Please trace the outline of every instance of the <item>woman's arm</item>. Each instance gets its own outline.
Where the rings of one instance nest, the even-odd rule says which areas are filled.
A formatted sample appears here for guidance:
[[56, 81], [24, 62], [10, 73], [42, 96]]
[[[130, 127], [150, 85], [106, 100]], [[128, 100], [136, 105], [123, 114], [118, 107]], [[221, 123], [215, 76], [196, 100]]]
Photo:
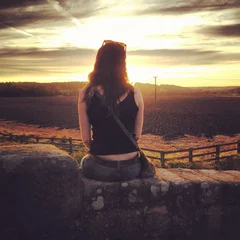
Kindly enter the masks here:
[[83, 142], [88, 149], [90, 149], [91, 139], [91, 133], [89, 120], [87, 114], [87, 108], [86, 104], [83, 100], [85, 93], [86, 88], [85, 90], [85, 88], [81, 90], [79, 94], [78, 105], [78, 111], [79, 125], [81, 132], [81, 137]]
[[143, 125], [144, 111], [144, 105], [142, 95], [139, 89], [135, 87], [134, 88], [134, 96], [136, 104], [138, 107], [138, 112], [136, 117], [135, 126], [136, 141], [138, 141], [140, 139], [142, 132]]

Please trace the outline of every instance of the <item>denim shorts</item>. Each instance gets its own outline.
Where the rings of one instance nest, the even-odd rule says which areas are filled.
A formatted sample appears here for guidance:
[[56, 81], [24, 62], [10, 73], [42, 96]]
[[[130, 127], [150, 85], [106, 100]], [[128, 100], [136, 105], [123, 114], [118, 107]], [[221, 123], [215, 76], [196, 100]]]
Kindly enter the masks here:
[[141, 164], [139, 160], [139, 157], [137, 156], [129, 160], [117, 160], [119, 161], [111, 160], [106, 160], [96, 156], [88, 154], [81, 161], [81, 168], [84, 176], [88, 178], [100, 181], [107, 181], [111, 182], [120, 181], [125, 181], [133, 179], [138, 177], [140, 173], [141, 169]]

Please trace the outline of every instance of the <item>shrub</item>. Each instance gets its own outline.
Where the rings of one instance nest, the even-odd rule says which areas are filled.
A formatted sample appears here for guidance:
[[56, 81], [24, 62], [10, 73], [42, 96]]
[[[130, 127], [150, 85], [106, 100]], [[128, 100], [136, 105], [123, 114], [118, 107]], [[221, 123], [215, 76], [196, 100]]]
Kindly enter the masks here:
[[169, 162], [168, 165], [169, 168], [188, 168], [187, 164], [183, 162], [177, 161], [173, 161], [175, 162]]
[[227, 158], [222, 159], [218, 162], [216, 162], [214, 167], [216, 168], [214, 169], [221, 170], [240, 170], [240, 154], [232, 156], [225, 157]]
[[175, 161], [173, 162], [169, 162], [168, 164], [168, 168], [182, 168], [195, 169], [199, 169], [204, 168], [201, 165], [201, 164], [194, 162], [185, 162], [179, 161]]

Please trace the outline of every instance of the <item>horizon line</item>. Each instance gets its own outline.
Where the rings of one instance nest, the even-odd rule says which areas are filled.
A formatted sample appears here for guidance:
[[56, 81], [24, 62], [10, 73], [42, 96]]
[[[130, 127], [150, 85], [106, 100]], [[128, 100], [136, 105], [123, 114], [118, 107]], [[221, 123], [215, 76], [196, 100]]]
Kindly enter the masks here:
[[[160, 87], [161, 86], [174, 86], [184, 88], [212, 88], [217, 87], [219, 88], [240, 87], [240, 85], [223, 85], [225, 86], [219, 85], [213, 85], [205, 86], [207, 85], [199, 86], [184, 86], [172, 84], [155, 84]], [[24, 81], [5, 81], [1, 82], [0, 80], [0, 84], [5, 83], [23, 83], [27, 84], [34, 83], [41, 84], [45, 84], [56, 83], [54, 84], [63, 83], [86, 83], [89, 81], [67, 81], [53, 82], [55, 81], [49, 82], [44, 82], [30, 81], [32, 82]], [[132, 85], [138, 84], [142, 84], [142, 85], [146, 84], [151, 85], [156, 85], [153, 83], [134, 82], [134, 84]]]

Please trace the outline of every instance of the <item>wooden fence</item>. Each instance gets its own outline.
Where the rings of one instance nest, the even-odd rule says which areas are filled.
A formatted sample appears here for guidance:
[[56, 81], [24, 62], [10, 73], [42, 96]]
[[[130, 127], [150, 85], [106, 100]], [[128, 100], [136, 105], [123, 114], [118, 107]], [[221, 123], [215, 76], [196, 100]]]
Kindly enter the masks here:
[[[227, 143], [208, 146], [200, 147], [170, 151], [163, 151], [146, 148], [142, 148], [148, 157], [154, 159], [161, 161], [162, 167], [165, 167], [166, 160], [167, 161], [186, 159], [190, 162], [193, 162], [201, 157], [205, 157], [204, 161], [214, 161], [212, 160], [218, 161], [223, 158], [237, 154], [240, 154], [240, 139], [239, 141]], [[31, 135], [17, 135], [0, 132], [0, 140], [3, 141], [8, 140], [6, 141], [25, 143], [34, 143], [49, 144], [53, 144], [58, 147], [71, 153], [78, 151], [87, 152], [81, 139], [75, 139], [63, 137], [64, 138], [58, 138], [52, 137], [50, 138]], [[225, 154], [223, 157], [223, 153]]]
[[81, 139], [77, 139], [62, 137], [63, 138], [51, 137], [49, 138], [45, 137], [41, 137], [33, 135], [17, 135], [9, 133], [9, 134], [1, 132], [0, 133], [0, 140], [2, 141], [6, 141], [24, 143], [33, 143], [48, 144], [52, 144], [60, 148], [69, 152], [70, 153], [77, 152], [75, 151], [87, 152]]
[[[187, 159], [190, 163], [197, 159], [201, 157], [207, 157], [203, 160], [208, 161], [212, 161], [214, 160], [218, 162], [220, 159], [225, 158], [228, 156], [237, 155], [235, 154], [240, 154], [240, 139], [239, 141], [221, 144], [219, 144], [208, 146], [200, 147], [170, 151], [163, 151], [153, 150], [145, 148], [141, 148], [144, 150], [148, 152], [154, 154], [152, 155], [147, 154], [147, 156], [151, 158], [160, 160], [161, 162], [162, 167], [166, 167], [165, 166], [166, 161], [176, 160]], [[222, 153], [227, 153], [223, 157]], [[157, 154], [158, 156], [155, 155]]]

